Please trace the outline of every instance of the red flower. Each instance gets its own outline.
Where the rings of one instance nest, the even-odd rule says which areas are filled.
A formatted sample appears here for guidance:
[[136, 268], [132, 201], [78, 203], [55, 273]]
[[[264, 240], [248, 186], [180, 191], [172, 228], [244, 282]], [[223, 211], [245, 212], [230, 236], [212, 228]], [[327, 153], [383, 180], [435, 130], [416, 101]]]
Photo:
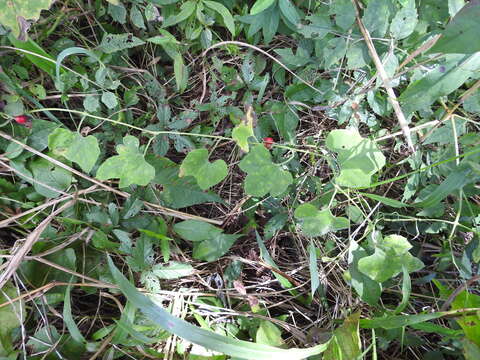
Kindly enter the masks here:
[[273, 144], [274, 144], [274, 142], [273, 138], [269, 137], [265, 137], [264, 139], [263, 137], [263, 144], [267, 149], [271, 149]]
[[19, 124], [23, 125], [27, 124], [28, 120], [29, 120], [27, 116], [25, 115], [18, 115], [20, 116], [15, 116], [14, 118], [15, 122], [17, 122]]

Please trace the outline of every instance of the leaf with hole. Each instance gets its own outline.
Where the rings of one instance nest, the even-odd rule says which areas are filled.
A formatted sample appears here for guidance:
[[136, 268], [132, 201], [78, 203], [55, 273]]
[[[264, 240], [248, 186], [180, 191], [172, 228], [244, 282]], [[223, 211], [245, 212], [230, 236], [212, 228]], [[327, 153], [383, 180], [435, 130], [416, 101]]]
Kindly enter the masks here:
[[330, 232], [348, 228], [349, 224], [349, 219], [342, 217], [335, 217], [327, 207], [327, 209], [319, 210], [312, 204], [301, 204], [295, 211], [294, 216], [300, 220], [302, 232], [307, 236], [322, 236]]
[[213, 162], [208, 162], [208, 151], [205, 149], [197, 149], [189, 152], [181, 164], [179, 176], [181, 177], [186, 176], [193, 176], [196, 180], [201, 189], [205, 190], [221, 182], [228, 174], [227, 164], [222, 160], [217, 160]]
[[326, 145], [328, 149], [337, 152], [337, 162], [340, 168], [340, 173], [336, 176], [335, 180], [338, 185], [355, 188], [358, 187], [369, 186], [371, 182], [371, 176], [384, 167], [385, 163], [385, 157], [373, 141], [361, 137], [357, 130], [345, 130], [334, 130], [329, 133], [326, 140]]
[[62, 128], [56, 128], [48, 137], [48, 148], [56, 155], [62, 156], [67, 159], [76, 163], [87, 173], [91, 171], [97, 160], [100, 154], [100, 150], [97, 138], [91, 135], [86, 137], [84, 137], [78, 133]]
[[53, 1], [54, 0], [37, 0], [33, 1], [23, 0], [4, 0], [0, 2], [0, 24], [12, 30], [13, 35], [24, 40], [26, 39], [26, 30], [30, 26], [25, 26], [28, 24], [27, 20], [38, 20], [41, 12], [43, 10], [49, 9]]
[[260, 197], [269, 193], [273, 196], [277, 196], [283, 193], [292, 182], [293, 180], [291, 175], [288, 171], [282, 170], [280, 166], [272, 162], [271, 155], [269, 151], [261, 144], [255, 145], [239, 164], [240, 169], [248, 174], [244, 183], [244, 187], [247, 194]]
[[155, 177], [155, 170], [153, 166], [146, 162], [143, 155], [139, 150], [139, 140], [131, 135], [126, 135], [123, 139], [123, 144], [117, 146], [116, 148], [118, 155], [109, 158], [99, 166], [96, 177], [101, 180], [106, 180], [114, 178], [120, 179], [119, 187], [122, 188], [134, 184], [145, 186]]

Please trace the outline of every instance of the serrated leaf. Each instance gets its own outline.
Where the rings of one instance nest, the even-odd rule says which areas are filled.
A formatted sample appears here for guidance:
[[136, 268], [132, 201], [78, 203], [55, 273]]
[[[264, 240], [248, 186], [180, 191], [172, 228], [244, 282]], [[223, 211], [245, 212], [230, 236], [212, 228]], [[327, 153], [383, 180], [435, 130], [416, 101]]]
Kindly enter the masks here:
[[421, 260], [418, 259], [411, 255], [409, 251], [412, 246], [407, 239], [399, 235], [391, 235], [384, 238], [376, 248], [374, 254], [360, 259], [358, 263], [358, 270], [368, 276], [372, 279], [380, 283], [385, 281], [397, 275], [401, 272], [403, 267], [410, 273], [421, 269], [424, 265]]
[[480, 16], [480, 1], [476, 0], [472, 0], [465, 5], [454, 17], [444, 30], [440, 38], [430, 50], [429, 52], [434, 53], [438, 52], [452, 54], [452, 53], [463, 54], [471, 54], [480, 51], [480, 43], [478, 40], [478, 35], [480, 32], [480, 24], [479, 20]]
[[208, 151], [205, 149], [197, 149], [189, 152], [181, 164], [179, 176], [181, 177], [186, 176], [194, 176], [201, 189], [205, 190], [217, 184], [225, 178], [228, 174], [228, 167], [224, 160], [219, 159], [213, 162], [208, 162]]
[[312, 204], [301, 204], [295, 211], [294, 215], [301, 223], [302, 232], [307, 236], [312, 236], [312, 237], [325, 235], [329, 232], [348, 228], [349, 224], [349, 220], [347, 218], [339, 217], [335, 217], [327, 207], [327, 209], [319, 210]]
[[225, 25], [232, 35], [235, 35], [235, 28], [234, 21], [233, 17], [229, 11], [225, 6], [220, 3], [214, 1], [204, 0], [203, 0], [203, 4], [208, 7], [212, 9], [221, 15], [225, 24]]
[[87, 173], [91, 171], [100, 154], [100, 150], [97, 139], [92, 135], [85, 137], [75, 132], [75, 133], [63, 128], [58, 128], [48, 136], [48, 147], [54, 154], [62, 156], [69, 160], [77, 163]]
[[26, 28], [25, 26], [26, 20], [38, 20], [41, 12], [43, 10], [49, 9], [53, 1], [54, 0], [37, 0], [33, 1], [25, 0], [4, 0], [0, 2], [0, 24], [12, 30], [13, 35], [17, 38], [26, 38]]
[[338, 153], [337, 161], [340, 168], [340, 174], [334, 179], [339, 185], [349, 187], [356, 187], [369, 186], [371, 182], [371, 176], [380, 170], [385, 164], [385, 158], [384, 156], [373, 141], [361, 137], [357, 130], [341, 130], [332, 130], [326, 140], [326, 145], [329, 149]]
[[257, 0], [250, 10], [250, 14], [253, 15], [257, 14], [263, 11], [271, 6], [275, 1], [276, 0]]
[[293, 181], [291, 174], [287, 171], [281, 169], [279, 165], [274, 164], [272, 161], [270, 152], [261, 144], [259, 144], [254, 146], [239, 164], [240, 169], [248, 174], [244, 183], [244, 187], [247, 194], [254, 196], [263, 196], [269, 193], [273, 196], [281, 195]]
[[134, 184], [145, 186], [155, 177], [155, 168], [146, 162], [142, 154], [139, 150], [139, 140], [131, 135], [126, 135], [123, 139], [123, 145], [117, 145], [116, 149], [119, 155], [108, 158], [105, 162], [101, 164], [97, 172], [96, 177], [101, 180], [116, 178], [120, 179], [119, 187], [122, 188]]
[[159, 264], [153, 266], [152, 271], [154, 275], [161, 279], [175, 279], [186, 276], [191, 275], [194, 271], [194, 269], [191, 265], [172, 261], [169, 265], [165, 265]]

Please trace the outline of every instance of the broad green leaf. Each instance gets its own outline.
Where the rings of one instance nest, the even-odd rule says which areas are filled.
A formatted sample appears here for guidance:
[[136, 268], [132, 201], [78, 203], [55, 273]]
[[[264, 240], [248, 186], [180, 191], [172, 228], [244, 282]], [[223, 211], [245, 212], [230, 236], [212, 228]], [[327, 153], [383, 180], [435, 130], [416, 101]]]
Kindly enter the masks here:
[[131, 48], [142, 45], [146, 42], [132, 35], [133, 34], [124, 33], [122, 34], [105, 34], [99, 46], [99, 49], [104, 52], [110, 54], [119, 51]]
[[467, 339], [463, 339], [462, 342], [463, 348], [463, 352], [466, 360], [476, 360], [480, 358], [480, 346], [471, 341]]
[[250, 14], [253, 15], [257, 14], [263, 11], [271, 6], [275, 1], [276, 0], [257, 0], [250, 10]]
[[209, 239], [218, 235], [222, 233], [222, 229], [203, 221], [195, 220], [185, 220], [174, 225], [173, 230], [179, 235], [186, 240], [194, 242], [203, 241]]
[[403, 267], [410, 273], [411, 272], [420, 270], [424, 265], [420, 260], [412, 256], [409, 251], [412, 246], [403, 236], [397, 235], [391, 235], [384, 238], [377, 246], [373, 255], [361, 258], [358, 263], [358, 269], [373, 280], [381, 283], [397, 275], [401, 272]]
[[330, 9], [330, 14], [335, 15], [335, 22], [340, 28], [344, 30], [348, 30], [353, 24], [355, 20], [355, 9], [351, 1], [352, 0], [337, 0], [332, 3]]
[[186, 240], [194, 242], [193, 257], [200, 260], [213, 261], [217, 259], [226, 253], [234, 243], [236, 239], [242, 236], [241, 234], [233, 235], [223, 233], [222, 229], [205, 222], [196, 220], [186, 220], [174, 225], [174, 229], [176, 233]]
[[91, 135], [86, 137], [84, 137], [78, 133], [69, 131], [68, 129], [58, 128], [48, 136], [48, 147], [54, 154], [62, 156], [69, 160], [77, 163], [87, 173], [91, 171], [97, 160], [100, 153], [100, 151], [97, 138]]
[[408, 207], [409, 205], [400, 201], [382, 196], [374, 194], [364, 193], [361, 194], [371, 199], [379, 202], [391, 207], [398, 208]]
[[362, 300], [372, 306], [376, 305], [381, 295], [382, 290], [380, 284], [358, 270], [358, 263], [360, 259], [368, 256], [367, 252], [352, 239], [350, 243], [348, 258], [350, 279], [351, 284]]
[[158, 278], [163, 279], [175, 279], [186, 276], [190, 275], [194, 272], [194, 268], [189, 264], [181, 263], [172, 261], [169, 265], [165, 265], [159, 264], [153, 266], [152, 271]]
[[431, 53], [445, 53], [450, 54], [454, 53], [461, 54], [471, 54], [480, 51], [480, 44], [478, 40], [478, 35], [480, 32], [480, 24], [479, 20], [480, 16], [480, 0], [469, 1], [460, 11], [459, 10], [444, 30], [440, 38], [430, 50]]
[[362, 351], [359, 330], [359, 324], [360, 312], [356, 312], [346, 318], [343, 324], [333, 332], [333, 338], [329, 343], [328, 347], [323, 356], [323, 360], [353, 359], [357, 359], [361, 358]]
[[218, 2], [206, 0], [203, 0], [203, 4], [208, 7], [212, 9], [221, 15], [225, 24], [225, 25], [232, 35], [235, 35], [235, 28], [234, 21], [233, 17], [229, 11], [225, 6]]
[[83, 105], [86, 111], [89, 112], [93, 113], [100, 109], [100, 101], [98, 96], [94, 95], [88, 95], [84, 98], [83, 103]]
[[53, 1], [54, 0], [37, 0], [33, 1], [23, 0], [2, 0], [0, 3], [0, 24], [12, 30], [13, 35], [17, 38], [26, 38], [26, 25], [25, 27], [26, 20], [38, 20], [41, 12], [43, 10], [49, 9]]
[[193, 258], [200, 260], [209, 261], [214, 261], [218, 259], [226, 253], [227, 253], [230, 248], [234, 244], [235, 240], [242, 236], [242, 234], [225, 234], [221, 233], [207, 240], [200, 242], [195, 242], [193, 250]]
[[336, 183], [342, 186], [351, 187], [356, 187], [369, 186], [371, 182], [371, 176], [380, 170], [385, 164], [385, 157], [373, 141], [361, 137], [357, 130], [345, 130], [335, 130], [331, 131], [326, 140], [326, 144], [329, 149], [338, 153], [337, 161], [340, 168], [340, 173], [335, 179]]
[[126, 22], [126, 18], [127, 12], [125, 6], [121, 3], [116, 4], [110, 3], [108, 6], [108, 13], [112, 18], [115, 21], [120, 23], [121, 24], [125, 24]]
[[271, 159], [271, 153], [261, 144], [259, 144], [254, 146], [239, 164], [240, 169], [248, 174], [244, 183], [244, 187], [247, 194], [260, 197], [269, 193], [273, 196], [277, 196], [283, 193], [292, 182], [292, 177], [289, 172], [281, 169], [279, 165], [274, 164]]
[[221, 182], [228, 174], [228, 167], [224, 160], [219, 159], [213, 162], [208, 162], [208, 153], [207, 149], [197, 149], [189, 152], [181, 164], [179, 176], [181, 177], [186, 176], [194, 176], [201, 189], [205, 190]]
[[345, 218], [333, 216], [329, 209], [318, 210], [313, 204], [301, 204], [295, 211], [294, 216], [301, 221], [302, 232], [307, 236], [323, 236], [329, 232], [348, 228], [349, 224], [349, 220]]
[[466, 0], [448, 0], [449, 15], [453, 17], [454, 16], [464, 7]]
[[146, 162], [142, 154], [139, 150], [139, 140], [131, 135], [126, 135], [123, 139], [123, 145], [117, 145], [116, 150], [119, 155], [111, 157], [101, 164], [97, 172], [96, 177], [101, 180], [116, 178], [120, 179], [119, 187], [122, 188], [134, 184], [145, 186], [155, 177], [155, 168]]
[[309, 38], [319, 40], [323, 38], [331, 31], [333, 31], [333, 25], [330, 17], [326, 14], [320, 13], [322, 14], [314, 14], [306, 16], [304, 21], [300, 22], [297, 26], [297, 32], [301, 33], [305, 38]]
[[283, 346], [284, 342], [281, 336], [281, 331], [276, 325], [271, 322], [267, 320], [262, 320], [258, 329], [256, 333], [256, 343], [278, 347]]
[[108, 264], [115, 282], [130, 302], [141, 310], [145, 316], [165, 330], [181, 338], [209, 349], [216, 351], [242, 359], [270, 360], [273, 358], [277, 360], [301, 360], [321, 353], [326, 349], [327, 345], [323, 344], [304, 349], [282, 349], [235, 339], [231, 337], [227, 337], [195, 326], [172, 315], [147, 297], [139, 292], [125, 277], [115, 266], [110, 258], [108, 258]]
[[390, 25], [390, 32], [393, 38], [400, 40], [405, 38], [412, 34], [418, 22], [418, 16], [414, 0], [408, 0], [408, 2], [401, 10], [397, 12], [392, 21]]
[[283, 16], [291, 23], [296, 26], [300, 21], [300, 17], [295, 7], [290, 0], [279, 0], [279, 7]]
[[389, 1], [383, 0], [370, 0], [364, 12], [363, 21], [365, 26], [373, 37], [384, 37], [387, 30], [389, 24], [390, 12], [390, 6]]
[[30, 168], [32, 172], [34, 179], [39, 181], [33, 183], [36, 192], [48, 198], [55, 198], [62, 194], [61, 193], [50, 189], [40, 184], [41, 183], [47, 185], [52, 188], [62, 191], [67, 189], [70, 185], [72, 180], [72, 176], [70, 172], [49, 162], [48, 160], [42, 158], [38, 158], [30, 163]]
[[106, 105], [108, 109], [112, 110], [113, 109], [118, 105], [118, 101], [116, 95], [113, 93], [109, 91], [104, 91], [102, 94], [101, 99], [102, 103]]
[[127, 258], [127, 262], [133, 271], [139, 272], [147, 270], [153, 265], [155, 255], [152, 244], [149, 238], [145, 237], [140, 237], [136, 242], [134, 247], [131, 249], [131, 253]]
[[194, 13], [196, 7], [196, 3], [193, 1], [186, 1], [181, 5], [180, 12], [176, 15], [167, 17], [163, 23], [163, 28], [165, 28], [176, 24], [181, 22], [185, 20], [191, 15]]
[[381, 317], [370, 319], [360, 319], [360, 326], [367, 329], [374, 328], [394, 329], [417, 324], [425, 322], [431, 320], [439, 318], [446, 314], [443, 312], [434, 312], [436, 313], [431, 313], [411, 315], [396, 315]]
[[[13, 343], [14, 341], [14, 336], [13, 331], [21, 326], [26, 317], [24, 300], [19, 300], [10, 305], [0, 308], [0, 357], [9, 355], [14, 349]], [[0, 304], [6, 303], [8, 301], [15, 298], [20, 295], [15, 287], [8, 281], [3, 287], [0, 293]]]
[[138, 28], [146, 30], [145, 24], [144, 21], [143, 16], [139, 9], [136, 5], [132, 5], [130, 12], [130, 20], [131, 20], [133, 25], [134, 25]]
[[252, 107], [249, 107], [245, 115], [245, 118], [233, 129], [232, 133], [232, 137], [240, 148], [245, 152], [249, 152], [249, 146], [248, 139], [254, 136], [253, 125]]
[[477, 74], [480, 67], [480, 52], [472, 55], [446, 55], [440, 63], [428, 72], [421, 78], [411, 83], [401, 95], [399, 99], [406, 114], [410, 114], [415, 111], [427, 108], [441, 97], [449, 94], [457, 89], [469, 78]]

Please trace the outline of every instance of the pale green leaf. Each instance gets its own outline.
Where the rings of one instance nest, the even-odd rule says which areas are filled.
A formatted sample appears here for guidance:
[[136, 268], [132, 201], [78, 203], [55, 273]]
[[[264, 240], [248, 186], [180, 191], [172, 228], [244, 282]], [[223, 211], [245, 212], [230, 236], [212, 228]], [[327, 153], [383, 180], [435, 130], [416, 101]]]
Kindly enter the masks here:
[[359, 324], [360, 312], [356, 312], [345, 319], [344, 323], [334, 331], [333, 336], [323, 357], [323, 360], [354, 359], [360, 359], [362, 353], [359, 329]]
[[250, 14], [253, 15], [257, 14], [263, 11], [271, 6], [275, 1], [276, 0], [257, 0], [250, 10]]
[[[14, 340], [14, 336], [13, 331], [21, 326], [26, 317], [24, 300], [19, 300], [10, 305], [5, 306], [0, 309], [0, 357], [8, 355], [14, 348], [13, 344]], [[0, 304], [3, 304], [15, 298], [20, 295], [17, 289], [8, 281], [3, 287], [0, 293]]]
[[[30, 163], [30, 168], [33, 174], [34, 179], [38, 181], [33, 183], [36, 192], [48, 198], [55, 198], [62, 194], [60, 192], [66, 190], [70, 185], [72, 180], [72, 176], [70, 172], [49, 162], [48, 160], [42, 158], [38, 158]], [[41, 183], [51, 187], [48, 188], [40, 184]], [[55, 189], [60, 191], [55, 191], [49, 188], [51, 188]]]
[[279, 4], [280, 10], [282, 14], [288, 21], [294, 25], [297, 25], [300, 21], [300, 17], [295, 7], [290, 0], [279, 0]]
[[218, 235], [222, 233], [222, 229], [203, 221], [195, 220], [185, 220], [174, 225], [173, 230], [179, 235], [186, 240], [195, 242], [198, 241], [203, 241], [209, 239]]
[[25, 27], [22, 23], [26, 20], [38, 20], [42, 10], [48, 9], [54, 0], [37, 0], [33, 1], [25, 0], [2, 0], [0, 3], [0, 24], [12, 30], [13, 35], [18, 38], [20, 37], [25, 38], [27, 34], [21, 32], [25, 31]]
[[313, 298], [316, 291], [319, 287], [320, 285], [320, 280], [317, 261], [317, 255], [316, 248], [314, 244], [313, 240], [311, 240], [309, 246], [308, 251], [309, 249], [309, 269], [311, 281], [311, 292], [312, 298]]
[[108, 158], [105, 162], [100, 165], [97, 172], [96, 177], [101, 180], [116, 178], [120, 179], [119, 187], [122, 188], [134, 184], [145, 186], [155, 177], [155, 168], [146, 162], [142, 154], [139, 150], [139, 143], [138, 139], [130, 135], [128, 135], [123, 138], [123, 145], [117, 145], [116, 149], [119, 155]]
[[225, 25], [232, 35], [235, 35], [235, 28], [234, 21], [233, 17], [229, 11], [225, 6], [220, 3], [214, 1], [204, 0], [203, 3], [206, 6], [212, 9], [221, 15], [225, 24]]
[[281, 331], [276, 325], [271, 322], [266, 320], [262, 320], [258, 329], [256, 333], [256, 343], [278, 347], [283, 346], [284, 342], [281, 336]]
[[54, 154], [62, 156], [69, 160], [77, 163], [87, 173], [91, 171], [97, 160], [100, 154], [100, 150], [97, 139], [92, 135], [85, 137], [75, 132], [75, 133], [63, 128], [58, 128], [48, 136], [48, 147]]
[[312, 204], [302, 204], [296, 209], [294, 214], [296, 218], [300, 220], [302, 231], [306, 236], [312, 236], [312, 237], [325, 235], [329, 232], [348, 228], [349, 224], [349, 220], [342, 217], [335, 217], [327, 207], [327, 209], [319, 210]]
[[194, 176], [201, 189], [205, 190], [217, 184], [225, 178], [228, 174], [227, 164], [223, 160], [219, 159], [213, 162], [208, 162], [208, 151], [205, 149], [197, 149], [189, 152], [181, 164], [179, 176], [181, 177], [186, 176]]
[[393, 37], [398, 40], [404, 39], [413, 33], [418, 22], [418, 16], [414, 0], [409, 0], [408, 4], [404, 6], [401, 10], [397, 12], [392, 21], [390, 25], [390, 32]]
[[355, 9], [351, 1], [352, 0], [336, 0], [331, 4], [330, 13], [335, 15], [335, 21], [338, 26], [344, 30], [348, 30], [353, 24], [355, 20]]
[[232, 137], [240, 148], [245, 152], [249, 152], [249, 146], [248, 139], [254, 136], [253, 125], [252, 107], [248, 107], [245, 117], [232, 131]]
[[175, 279], [193, 274], [194, 268], [190, 264], [175, 262], [172, 261], [169, 265], [165, 265], [159, 264], [153, 266], [152, 271], [154, 275], [161, 279]]
[[183, 59], [183, 58], [180, 53], [176, 52], [174, 58], [174, 71], [177, 90], [181, 93], [185, 90], [188, 84], [188, 69], [185, 65]]
[[420, 270], [424, 266], [422, 262], [410, 254], [409, 250], [412, 246], [407, 240], [407, 239], [399, 235], [391, 235], [384, 238], [376, 248], [374, 254], [360, 259], [358, 263], [358, 269], [373, 280], [381, 283], [397, 275], [402, 272], [403, 266], [409, 273], [411, 272]]
[[163, 24], [164, 29], [165, 28], [174, 25], [181, 22], [185, 20], [191, 15], [194, 13], [196, 7], [196, 3], [193, 1], [186, 1], [181, 5], [180, 12], [176, 15], [170, 16], [166, 18]]
[[326, 140], [326, 144], [329, 149], [338, 153], [337, 161], [340, 168], [340, 173], [335, 179], [338, 185], [349, 187], [356, 187], [369, 186], [371, 182], [371, 176], [380, 170], [385, 164], [385, 158], [374, 142], [368, 139], [365, 139], [360, 136], [357, 130], [341, 130], [332, 130]]
[[254, 146], [239, 164], [240, 169], [248, 174], [244, 183], [244, 187], [247, 194], [254, 196], [263, 196], [269, 193], [273, 196], [277, 196], [283, 193], [292, 182], [292, 177], [289, 172], [281, 169], [279, 165], [274, 164], [271, 159], [271, 153], [261, 144], [259, 144]]
[[200, 242], [195, 242], [193, 250], [193, 256], [195, 259], [207, 261], [214, 261], [218, 259], [226, 253], [231, 247], [234, 244], [235, 240], [242, 236], [241, 234], [225, 234], [221, 233], [207, 240]]
[[105, 34], [99, 46], [100, 50], [109, 54], [112, 53], [142, 45], [145, 43], [145, 42], [131, 34], [125, 33], [121, 34]]
[[113, 93], [109, 91], [104, 91], [102, 94], [101, 99], [102, 103], [104, 103], [109, 109], [113, 109], [118, 105], [118, 101], [116, 95]]

